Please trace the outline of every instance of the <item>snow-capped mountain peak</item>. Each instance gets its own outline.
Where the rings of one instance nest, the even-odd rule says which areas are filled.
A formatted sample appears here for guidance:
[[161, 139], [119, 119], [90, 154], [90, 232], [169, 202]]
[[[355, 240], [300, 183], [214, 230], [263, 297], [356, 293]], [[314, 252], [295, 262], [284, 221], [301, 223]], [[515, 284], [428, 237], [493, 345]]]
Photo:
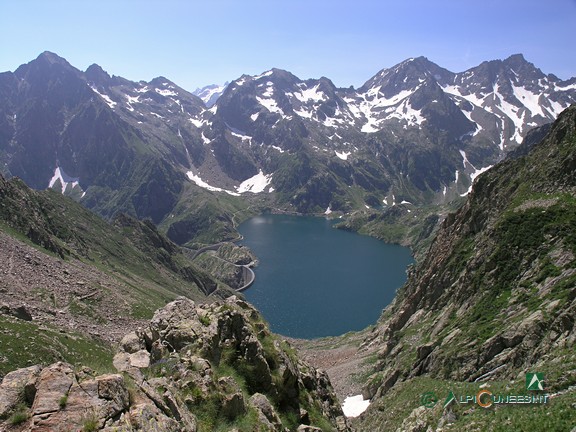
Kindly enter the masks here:
[[209, 108], [213, 106], [229, 84], [229, 82], [227, 82], [222, 85], [213, 84], [196, 89], [191, 93], [199, 97], [204, 101], [205, 105]]

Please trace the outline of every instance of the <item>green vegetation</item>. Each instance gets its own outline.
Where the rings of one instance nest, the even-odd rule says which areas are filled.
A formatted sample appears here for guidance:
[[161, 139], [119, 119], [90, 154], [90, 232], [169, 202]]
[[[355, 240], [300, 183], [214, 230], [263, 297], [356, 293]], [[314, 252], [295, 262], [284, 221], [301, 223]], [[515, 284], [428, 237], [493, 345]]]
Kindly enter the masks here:
[[172, 211], [170, 217], [159, 223], [159, 229], [165, 232], [168, 238], [178, 244], [196, 249], [203, 246], [229, 240], [234, 240], [238, 238], [238, 234], [235, 228], [239, 223], [249, 217], [260, 213], [261, 205], [257, 202], [261, 198], [253, 197], [237, 197], [226, 194], [215, 194], [187, 183], [184, 186], [178, 203]]
[[68, 400], [68, 395], [63, 395], [59, 400], [59, 406], [62, 410], [63, 409], [67, 406]]
[[343, 221], [335, 225], [338, 228], [352, 231], [371, 236], [388, 243], [400, 244], [411, 248], [417, 260], [422, 258], [432, 242], [440, 219], [438, 214], [445, 210], [438, 206], [428, 206], [416, 207], [408, 204], [388, 207], [381, 210], [369, 209], [354, 212]]
[[202, 325], [206, 326], [206, 327], [210, 325], [211, 321], [209, 317], [207, 315], [203, 315], [199, 317], [199, 321], [200, 321]]
[[155, 310], [180, 295], [199, 300], [218, 289], [225, 292], [230, 288], [199, 269], [181, 252], [180, 248], [162, 235], [150, 221], [139, 221], [129, 216], [118, 214], [112, 224], [102, 219], [71, 199], [51, 190], [39, 192], [31, 190], [18, 179], [6, 180], [0, 177], [0, 188], [3, 198], [0, 214], [0, 230], [54, 257], [73, 262], [79, 260], [93, 269], [97, 280], [114, 279], [114, 293], [110, 292], [109, 284], [93, 283], [93, 292], [99, 291], [97, 296], [68, 299], [66, 304], [58, 304], [54, 292], [42, 286], [32, 287], [37, 299], [54, 308], [66, 308], [72, 314], [102, 326], [106, 321], [106, 305], [103, 299], [122, 296], [123, 300], [118, 305], [125, 305], [133, 319], [149, 319]]
[[99, 373], [108, 373], [114, 370], [112, 363], [113, 351], [111, 347], [106, 345], [102, 342], [78, 333], [66, 333], [47, 325], [40, 326], [34, 323], [10, 318], [4, 315], [0, 315], [0, 345], [3, 349], [0, 353], [0, 377], [13, 370], [35, 364], [50, 364], [57, 361], [64, 361], [77, 366], [87, 366]]
[[98, 430], [99, 428], [98, 418], [95, 412], [89, 411], [84, 414], [81, 420], [82, 426], [81, 432], [94, 432]]
[[30, 416], [30, 412], [28, 407], [23, 403], [19, 403], [8, 419], [8, 421], [11, 425], [16, 426], [21, 424], [28, 420]]

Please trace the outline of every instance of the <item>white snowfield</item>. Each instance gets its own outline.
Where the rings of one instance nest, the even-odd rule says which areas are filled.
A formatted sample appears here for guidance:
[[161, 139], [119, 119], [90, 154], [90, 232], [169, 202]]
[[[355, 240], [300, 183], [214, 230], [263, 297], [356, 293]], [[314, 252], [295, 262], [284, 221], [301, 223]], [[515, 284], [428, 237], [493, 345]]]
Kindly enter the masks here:
[[49, 183], [48, 188], [53, 188], [58, 180], [60, 180], [61, 188], [61, 193], [64, 194], [69, 184], [73, 188], [79, 186], [79, 178], [74, 178], [67, 175], [60, 167], [56, 167], [53, 177], [50, 179]]
[[259, 173], [243, 181], [240, 185], [235, 187], [236, 191], [232, 191], [217, 187], [211, 185], [205, 181], [198, 175], [190, 171], [186, 172], [187, 177], [198, 186], [207, 190], [215, 192], [224, 192], [234, 196], [239, 196], [243, 193], [249, 192], [254, 193], [259, 193], [264, 192], [267, 187], [269, 194], [275, 190], [271, 187], [268, 187], [272, 181], [272, 174], [265, 175], [261, 169]]
[[90, 86], [90, 88], [104, 100], [111, 109], [115, 109], [113, 108], [118, 104], [115, 102], [107, 95], [99, 92], [95, 86]]
[[341, 152], [335, 151], [336, 156], [341, 159], [343, 160], [347, 160], [351, 153], [352, 152]]
[[367, 409], [370, 404], [370, 400], [364, 400], [362, 395], [349, 396], [345, 399], [342, 408], [343, 412], [346, 417], [357, 417], [361, 414]]
[[265, 175], [261, 169], [258, 174], [242, 182], [237, 188], [238, 193], [250, 192], [254, 193], [258, 193], [262, 192], [269, 186], [272, 179], [272, 174]]

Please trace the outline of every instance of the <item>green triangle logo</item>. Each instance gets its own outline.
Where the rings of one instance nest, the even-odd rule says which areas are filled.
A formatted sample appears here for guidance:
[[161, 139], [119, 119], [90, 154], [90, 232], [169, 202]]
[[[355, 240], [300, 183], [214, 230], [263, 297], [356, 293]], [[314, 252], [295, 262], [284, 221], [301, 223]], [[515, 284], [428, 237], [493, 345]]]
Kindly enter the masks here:
[[444, 408], [448, 407], [448, 406], [456, 400], [456, 398], [452, 390], [451, 389], [444, 403]]
[[526, 390], [543, 391], [544, 389], [543, 385], [544, 379], [544, 375], [543, 373], [539, 373], [535, 372], [537, 373], [526, 373]]

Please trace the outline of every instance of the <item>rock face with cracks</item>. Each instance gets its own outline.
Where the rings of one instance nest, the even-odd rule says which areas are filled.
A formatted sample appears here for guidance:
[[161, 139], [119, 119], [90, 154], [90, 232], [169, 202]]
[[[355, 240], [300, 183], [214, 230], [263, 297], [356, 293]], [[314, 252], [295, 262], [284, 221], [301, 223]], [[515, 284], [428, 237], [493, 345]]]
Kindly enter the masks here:
[[118, 373], [96, 376], [88, 369], [76, 370], [69, 364], [59, 362], [46, 367], [34, 366], [6, 374], [0, 388], [0, 430], [55, 431], [65, 430], [144, 431], [182, 431], [241, 430], [274, 431], [303, 430], [345, 431], [349, 429], [327, 375], [299, 360], [289, 343], [270, 333], [258, 312], [249, 304], [232, 296], [225, 301], [199, 305], [186, 298], [179, 298], [156, 312], [149, 325], [128, 334], [123, 338], [114, 360]]

